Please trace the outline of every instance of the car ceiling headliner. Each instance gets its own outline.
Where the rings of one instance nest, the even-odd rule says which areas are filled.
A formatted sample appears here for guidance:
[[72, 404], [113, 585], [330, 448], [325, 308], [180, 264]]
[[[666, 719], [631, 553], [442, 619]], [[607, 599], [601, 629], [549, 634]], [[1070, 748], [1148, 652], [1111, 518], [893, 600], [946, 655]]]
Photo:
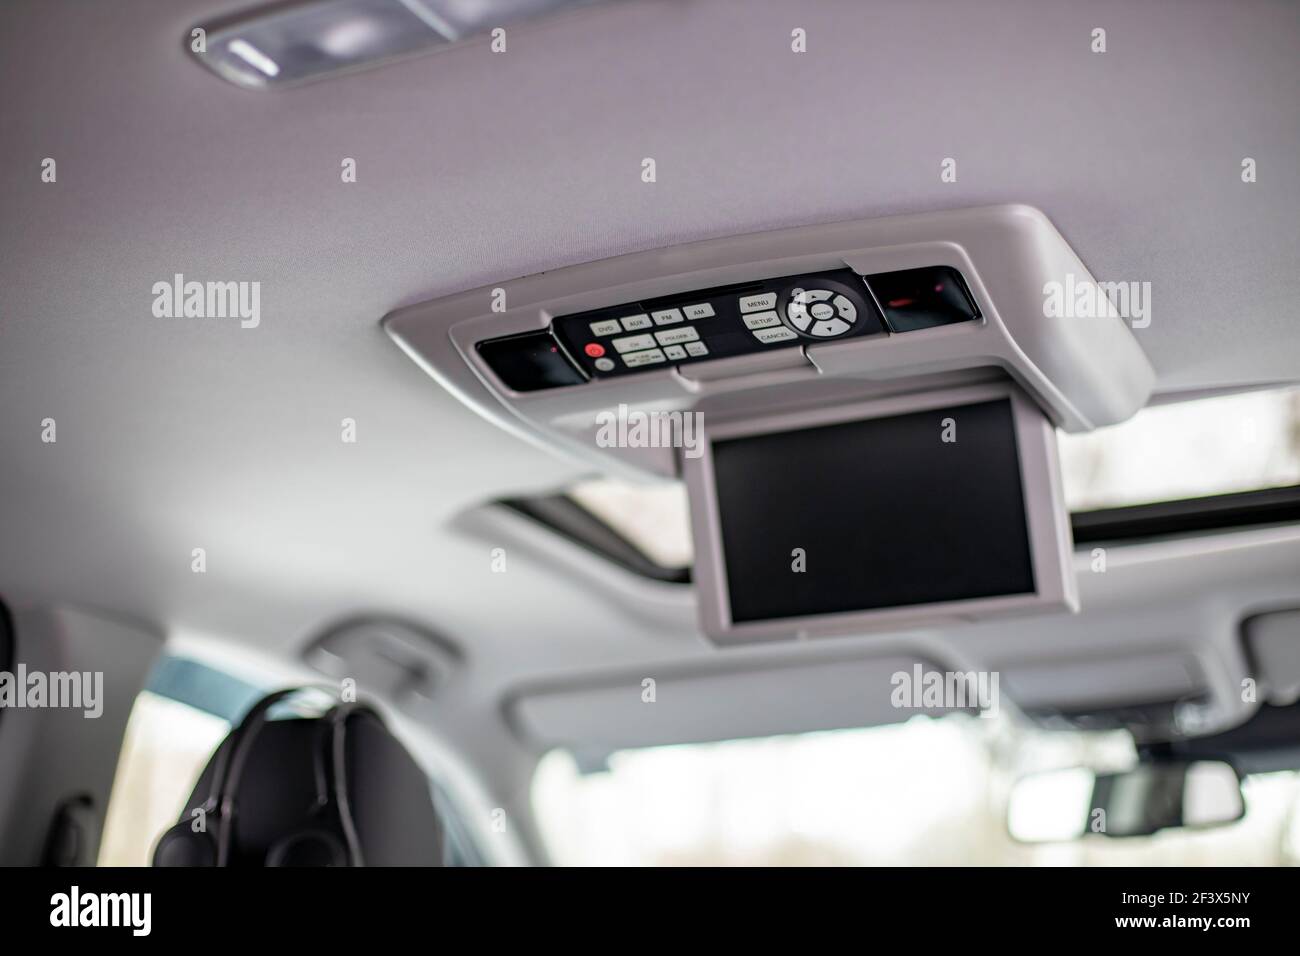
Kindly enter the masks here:
[[[1138, 333], [1165, 390], [1287, 380], [1300, 371], [1296, 310], [1300, 256], [1300, 6], [1289, 3], [923, 3], [618, 2], [509, 30], [508, 53], [493, 56], [481, 41], [282, 93], [247, 93], [196, 65], [182, 45], [191, 25], [244, 8], [243, 0], [88, 4], [39, 0], [0, 7], [3, 79], [0, 281], [0, 588], [276, 647], [294, 647], [327, 618], [368, 608], [408, 613], [433, 623], [466, 645], [493, 648], [479, 665], [506, 673], [512, 660], [553, 670], [647, 653], [654, 631], [518, 571], [549, 608], [523, 615], [501, 582], [485, 578], [486, 550], [447, 529], [455, 513], [493, 496], [543, 490], [576, 476], [575, 467], [492, 428], [438, 389], [382, 334], [377, 321], [398, 306], [562, 266], [684, 241], [826, 221], [1004, 202], [1027, 202], [1047, 212], [1098, 279], [1152, 282], [1152, 326]], [[262, 325], [153, 317], [151, 286], [179, 272], [191, 279], [261, 281]], [[1088, 52], [1092, 27], [1107, 28], [1109, 53]], [[208, 574], [190, 573], [191, 548], [207, 548]], [[358, 444], [339, 442], [341, 418], [357, 419]], [[1259, 183], [1240, 182], [1242, 157], [1258, 160]], [[807, 30], [809, 53], [789, 53], [792, 28]], [[58, 444], [40, 442], [42, 418], [58, 420]], [[40, 183], [41, 159], [57, 159], [58, 183]], [[939, 163], [955, 156], [959, 181], [940, 183]], [[357, 159], [358, 183], [340, 182], [342, 157]], [[659, 182], [640, 182], [640, 161], [655, 157]], [[680, 653], [703, 650], [694, 635], [681, 635]]]

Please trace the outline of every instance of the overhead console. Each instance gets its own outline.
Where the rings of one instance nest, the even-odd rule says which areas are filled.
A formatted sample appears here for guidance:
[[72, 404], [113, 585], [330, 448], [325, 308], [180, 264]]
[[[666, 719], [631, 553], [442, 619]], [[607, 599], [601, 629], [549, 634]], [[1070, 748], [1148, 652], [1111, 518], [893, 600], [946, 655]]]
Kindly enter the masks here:
[[[655, 298], [555, 318], [547, 331], [483, 341], [476, 348], [491, 371], [512, 390], [526, 392], [653, 370], [657, 367], [684, 365], [891, 332], [907, 332], [978, 319], [980, 315], [960, 273], [949, 266], [937, 266], [864, 277], [848, 269], [770, 279]], [[537, 348], [540, 361], [521, 366], [515, 358], [521, 348]]]
[[[1155, 375], [1129, 328], [1119, 316], [1062, 317], [1044, 307], [1049, 290], [1093, 283], [1084, 265], [1040, 211], [1012, 205], [809, 227], [695, 243], [552, 271], [397, 311], [384, 318], [386, 331], [440, 384], [479, 413], [514, 433], [623, 477], [685, 478], [691, 495], [702, 624], [719, 641], [761, 640], [1074, 606], [1068, 524], [1056, 471], [1055, 428], [1078, 432], [1127, 419], [1147, 402]], [[609, 424], [630, 415], [663, 418], [669, 426], [638, 442]], [[809, 570], [792, 572], [792, 553], [802, 549]]]

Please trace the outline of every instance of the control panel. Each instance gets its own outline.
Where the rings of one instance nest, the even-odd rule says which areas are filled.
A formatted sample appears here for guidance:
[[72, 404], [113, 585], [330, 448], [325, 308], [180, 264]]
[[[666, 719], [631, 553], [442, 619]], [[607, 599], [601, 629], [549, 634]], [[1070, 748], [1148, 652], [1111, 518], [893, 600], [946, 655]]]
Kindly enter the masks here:
[[641, 371], [803, 345], [927, 328], [980, 317], [958, 271], [941, 266], [863, 277], [849, 268], [776, 278], [655, 298], [554, 318], [549, 330], [477, 343], [481, 356], [514, 391], [530, 391], [625, 375]]
[[1156, 376], [1133, 331], [1119, 318], [1072, 322], [1044, 322], [1043, 289], [1049, 282], [1094, 282], [1087, 268], [1041, 210], [1015, 203], [810, 226], [712, 239], [545, 271], [401, 308], [384, 317], [383, 327], [399, 346], [456, 399], [510, 432], [555, 447], [589, 465], [630, 477], [678, 475], [681, 459], [674, 448], [608, 447], [600, 442], [592, 417], [626, 403], [641, 408], [709, 412], [773, 400], [817, 403], [838, 392], [884, 394], [921, 376], [959, 382], [1009, 377], [1063, 430], [1078, 433], [1125, 420], [1148, 401]]
[[651, 368], [743, 355], [815, 341], [883, 333], [884, 329], [861, 277], [846, 268], [817, 274], [780, 278], [631, 303], [596, 311], [557, 317], [552, 327], [562, 348], [591, 378], [608, 378]]

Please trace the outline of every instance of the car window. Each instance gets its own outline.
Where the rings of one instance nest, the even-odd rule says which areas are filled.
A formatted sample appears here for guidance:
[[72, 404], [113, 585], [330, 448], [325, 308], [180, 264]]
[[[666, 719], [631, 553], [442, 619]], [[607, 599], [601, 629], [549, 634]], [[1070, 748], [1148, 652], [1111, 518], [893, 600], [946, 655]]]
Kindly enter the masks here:
[[549, 850], [558, 864], [583, 865], [1266, 865], [1297, 861], [1296, 837], [1300, 832], [1300, 774], [1289, 772], [1256, 775], [1245, 780], [1246, 816], [1236, 823], [1210, 830], [1166, 830], [1149, 837], [1114, 839], [1092, 835], [1073, 842], [1039, 845], [1017, 844], [1006, 830], [1006, 796], [1013, 778], [1029, 769], [1020, 760], [1112, 759], [1133, 745], [1127, 735], [1032, 731], [1001, 721], [951, 714], [941, 718], [920, 716], [889, 726], [615, 752], [607, 759], [607, 769], [584, 774], [566, 750], [552, 751], [540, 764], [533, 783], [533, 805]]

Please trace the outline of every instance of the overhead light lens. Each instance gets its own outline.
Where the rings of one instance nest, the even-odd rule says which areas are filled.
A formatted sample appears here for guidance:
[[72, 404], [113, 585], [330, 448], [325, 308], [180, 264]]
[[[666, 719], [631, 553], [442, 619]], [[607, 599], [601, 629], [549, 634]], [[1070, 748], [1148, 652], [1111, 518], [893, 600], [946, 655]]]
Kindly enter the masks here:
[[252, 66], [260, 70], [268, 76], [273, 77], [277, 76], [280, 72], [277, 64], [259, 50], [243, 39], [235, 39], [229, 45], [230, 52], [239, 57]]
[[194, 53], [203, 63], [228, 80], [248, 88], [265, 89], [291, 85], [345, 70], [373, 66], [397, 57], [426, 51], [512, 22], [569, 7], [583, 5], [594, 0], [313, 0], [289, 6], [278, 5], [264, 12], [207, 28], [205, 50]]

